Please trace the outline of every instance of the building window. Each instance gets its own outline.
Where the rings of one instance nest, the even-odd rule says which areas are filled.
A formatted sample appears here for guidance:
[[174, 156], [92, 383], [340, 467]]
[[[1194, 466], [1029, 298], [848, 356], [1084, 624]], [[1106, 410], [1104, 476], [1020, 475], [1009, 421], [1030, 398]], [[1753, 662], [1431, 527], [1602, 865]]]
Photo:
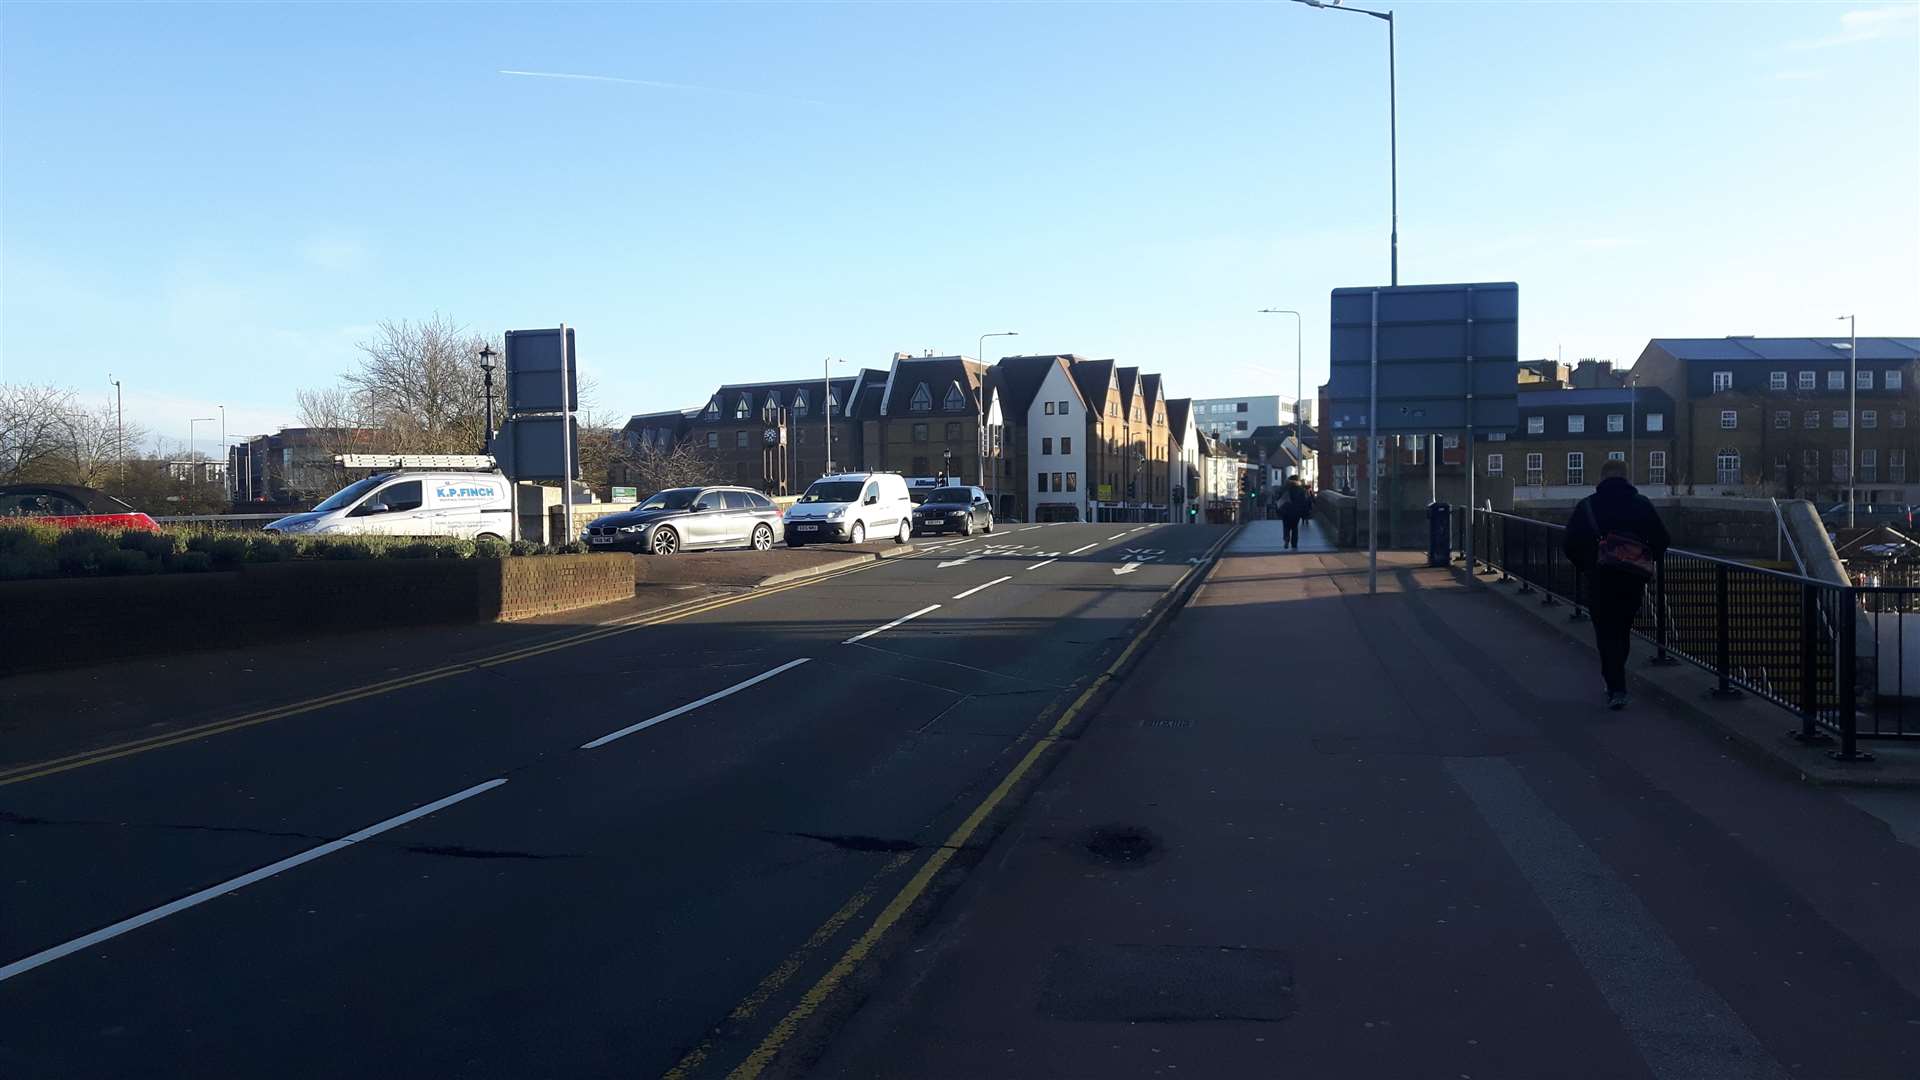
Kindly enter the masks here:
[[1784, 451], [1776, 455], [1775, 470], [1775, 478], [1778, 483], [1785, 484], [1790, 481], [1791, 467], [1791, 454]]
[[1877, 449], [1862, 449], [1860, 453], [1859, 468], [1861, 482], [1870, 484], [1877, 482]]
[[1069, 414], [1069, 401], [1063, 400], [1058, 402], [1057, 413], [1059, 415], [1064, 416]]
[[1583, 433], [1585, 429], [1585, 415], [1574, 414], [1576, 415], [1569, 415], [1566, 419], [1566, 429], [1568, 433]]
[[1906, 414], [1904, 410], [1892, 410], [1890, 413], [1890, 426], [1894, 428], [1906, 428]]
[[1243, 420], [1235, 421], [1235, 431], [1244, 431], [1248, 430], [1248, 421]]
[[1734, 410], [1722, 410], [1720, 416], [1720, 427], [1724, 430], [1731, 430], [1737, 428], [1737, 412]]
[[1860, 369], [1855, 372], [1856, 389], [1870, 390], [1874, 388], [1874, 380], [1873, 371], [1869, 369]]
[[1848, 413], [1844, 410], [1834, 410], [1832, 413], [1832, 427], [1836, 429], [1845, 429], [1849, 427], [1849, 420]]
[[1504, 475], [1504, 455], [1500, 453], [1491, 453], [1486, 456], [1486, 475], [1490, 477], [1500, 476]]
[[1540, 416], [1529, 416], [1527, 419], [1527, 434], [1544, 434], [1544, 417]]
[[1733, 373], [1729, 371], [1714, 371], [1712, 375], [1712, 392], [1719, 392], [1731, 390], [1733, 381]]
[[1074, 492], [1078, 491], [1077, 472], [1070, 471], [1065, 474], [1066, 486], [1065, 490], [1069, 492]]
[[1860, 426], [1864, 429], [1873, 429], [1877, 428], [1877, 410], [1862, 410], [1860, 414]]
[[1355, 436], [1336, 436], [1335, 441], [1335, 451], [1341, 453], [1350, 453], [1355, 451]]
[[1063, 483], [1063, 474], [1059, 472], [1055, 472], [1051, 474], [1054, 491], [1059, 492], [1065, 490]]
[[959, 443], [963, 437], [962, 432], [962, 425], [958, 422], [948, 422], [945, 427], [945, 438], [948, 443]]
[[1717, 483], [1722, 486], [1738, 486], [1741, 482], [1741, 460], [1738, 452], [1730, 448], [1722, 448], [1716, 455], [1716, 475]]
[[1788, 386], [1787, 372], [1783, 371], [1775, 371], [1770, 373], [1769, 382], [1769, 390], [1786, 390]]
[[1664, 414], [1659, 412], [1649, 412], [1646, 418], [1646, 430], [1650, 432], [1656, 432], [1663, 431], [1664, 427]]
[[943, 410], [951, 412], [962, 411], [966, 409], [966, 398], [957, 383], [952, 383], [943, 400]]
[[1774, 413], [1774, 428], [1778, 430], [1790, 429], [1791, 424], [1791, 411], [1781, 410]]
[[1606, 459], [1614, 461], [1625, 461], [1626, 455], [1624, 451], [1609, 451]]
[[1655, 450], [1648, 453], [1648, 472], [1647, 479], [1649, 484], [1666, 484], [1666, 451]]
[[751, 415], [751, 403], [749, 394], [742, 393], [738, 398], [734, 411], [735, 420], [746, 419]]
[[716, 449], [719, 447], [719, 433], [716, 431], [708, 431], [706, 439], [706, 444], [709, 449]]
[[1828, 390], [1846, 390], [1846, 374], [1844, 370], [1833, 370], [1828, 372]]
[[1888, 465], [1889, 483], [1905, 484], [1905, 449], [1890, 449]]
[[808, 396], [806, 390], [802, 389], [795, 392], [793, 406], [796, 416], [805, 417], [808, 412]]
[[915, 456], [911, 462], [911, 470], [913, 475], [918, 476], [925, 476], [929, 474], [929, 459], [924, 456]]
[[808, 442], [808, 433], [810, 429], [806, 427], [796, 427], [795, 430], [796, 441], [798, 445], [806, 445]]
[[1817, 483], [1821, 464], [1821, 455], [1819, 449], [1810, 449], [1803, 451], [1802, 462], [1802, 472], [1804, 480], [1809, 483]]
[[716, 420], [720, 417], [721, 409], [717, 396], [711, 401], [705, 412], [705, 417], [710, 420]]
[[736, 448], [747, 448], [749, 445], [749, 432], [745, 430], [737, 430], [736, 435], [735, 444]]
[[1848, 452], [1846, 448], [1841, 447], [1831, 450], [1832, 472], [1832, 479], [1836, 482], [1846, 482], [1848, 471]]
[[1347, 492], [1354, 490], [1357, 480], [1357, 466], [1350, 464], [1334, 466], [1334, 486], [1337, 491]]
[[1542, 453], [1533, 452], [1526, 455], [1525, 484], [1533, 486], [1541, 486], [1544, 480], [1543, 474], [1544, 458]]
[[1567, 485], [1579, 485], [1584, 483], [1584, 452], [1575, 451], [1567, 453]]
[[1443, 435], [1442, 448], [1446, 450], [1458, 449], [1460, 445], [1460, 437], [1455, 435]]
[[1608, 414], [1606, 420], [1606, 430], [1609, 432], [1623, 432], [1625, 429], [1625, 414]]
[[1808, 410], [1804, 412], [1803, 423], [1803, 427], [1809, 429], [1817, 429], [1820, 425], [1820, 418], [1821, 414], [1819, 410]]
[[1115, 399], [1110, 398], [1108, 399], [1106, 412], [1109, 417], [1119, 417], [1118, 403]]
[[1238, 413], [1245, 413], [1249, 411], [1249, 402], [1237, 402], [1235, 404], [1234, 411]]
[[778, 390], [769, 392], [767, 400], [769, 404], [777, 408], [782, 405], [782, 395]]
[[911, 440], [916, 443], [925, 443], [929, 441], [928, 426], [926, 423], [914, 423], [911, 427]]
[[1051, 401], [1044, 402], [1044, 415], [1055, 415], [1055, 402]]
[[922, 383], [917, 385], [910, 398], [910, 410], [918, 412], [931, 411], [931, 396], [926, 384]]
[[1896, 391], [1902, 389], [1902, 372], [1898, 370], [1887, 370], [1884, 375], [1883, 386], [1885, 390]]
[[1053, 440], [1049, 437], [1043, 437], [1041, 441], [1041, 455], [1048, 455], [1052, 454], [1052, 446]]
[[1060, 453], [1064, 455], [1071, 453], [1071, 437], [1060, 437]]
[[1812, 371], [1800, 371], [1797, 376], [1799, 390], [1812, 390], [1816, 388], [1817, 378], [1817, 373]]
[[828, 391], [826, 398], [826, 409], [829, 416], [838, 415], [840, 410], [840, 405], [837, 396], [834, 392]]
[[750, 479], [749, 467], [747, 461], [739, 461], [735, 463], [735, 483], [741, 485], [746, 485]]
[[1049, 481], [1049, 474], [1045, 472], [1036, 473], [1037, 478], [1036, 483], [1036, 490], [1041, 493], [1045, 493], [1049, 491], [1048, 483]]

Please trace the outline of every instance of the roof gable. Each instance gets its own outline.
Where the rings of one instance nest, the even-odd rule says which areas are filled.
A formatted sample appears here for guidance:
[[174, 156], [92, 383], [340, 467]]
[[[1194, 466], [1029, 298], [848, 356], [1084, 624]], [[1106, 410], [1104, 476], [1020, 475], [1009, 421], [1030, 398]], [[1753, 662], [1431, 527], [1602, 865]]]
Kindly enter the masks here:
[[1095, 413], [1103, 413], [1105, 404], [1114, 385], [1114, 361], [1110, 359], [1098, 360], [1076, 359], [1070, 363], [1070, 371], [1088, 408]]

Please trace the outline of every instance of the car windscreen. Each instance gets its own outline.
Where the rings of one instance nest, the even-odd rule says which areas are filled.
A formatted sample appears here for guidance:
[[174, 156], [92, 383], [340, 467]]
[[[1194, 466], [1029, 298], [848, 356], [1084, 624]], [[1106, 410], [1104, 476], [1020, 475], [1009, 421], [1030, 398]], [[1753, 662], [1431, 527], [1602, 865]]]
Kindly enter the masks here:
[[811, 485], [798, 501], [803, 504], [818, 503], [849, 503], [858, 501], [862, 488], [861, 481], [820, 481]]
[[637, 508], [640, 510], [680, 510], [688, 508], [701, 489], [686, 488], [665, 490], [652, 495]]
[[973, 501], [971, 489], [960, 487], [949, 487], [934, 490], [924, 501], [930, 503], [942, 503], [969, 504]]
[[322, 512], [338, 510], [350, 505], [386, 479], [385, 477], [368, 477], [342, 489], [314, 507], [314, 512]]

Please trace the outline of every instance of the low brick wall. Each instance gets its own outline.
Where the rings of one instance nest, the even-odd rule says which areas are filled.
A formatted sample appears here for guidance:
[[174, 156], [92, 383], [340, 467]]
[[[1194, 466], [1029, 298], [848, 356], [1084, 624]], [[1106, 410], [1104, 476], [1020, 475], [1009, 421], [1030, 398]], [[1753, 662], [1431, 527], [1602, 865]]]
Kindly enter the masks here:
[[579, 555], [503, 559], [319, 561], [252, 565], [230, 572], [0, 583], [0, 608], [9, 614], [0, 624], [0, 675], [129, 657], [308, 638], [373, 628], [519, 619], [626, 599], [633, 595], [633, 574], [626, 560]]

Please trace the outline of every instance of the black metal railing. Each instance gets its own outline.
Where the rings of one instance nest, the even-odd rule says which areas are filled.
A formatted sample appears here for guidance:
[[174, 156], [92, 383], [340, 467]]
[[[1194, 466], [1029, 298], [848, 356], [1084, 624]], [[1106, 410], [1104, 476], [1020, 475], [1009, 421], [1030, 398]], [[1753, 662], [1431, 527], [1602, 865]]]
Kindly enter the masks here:
[[[1795, 713], [1802, 721], [1798, 737], [1809, 744], [1838, 739], [1840, 760], [1867, 760], [1856, 744], [1859, 739], [1920, 737], [1920, 702], [1908, 701], [1907, 667], [1920, 664], [1920, 587], [1843, 585], [1679, 549], [1668, 550], [1636, 618], [1635, 633], [1655, 646], [1654, 664], [1685, 660], [1716, 676], [1715, 697], [1736, 697], [1746, 692]], [[1471, 512], [1475, 572], [1518, 583], [1519, 593], [1538, 594], [1543, 605], [1567, 604], [1572, 619], [1585, 618], [1589, 582], [1563, 551], [1564, 526], [1489, 510]]]

